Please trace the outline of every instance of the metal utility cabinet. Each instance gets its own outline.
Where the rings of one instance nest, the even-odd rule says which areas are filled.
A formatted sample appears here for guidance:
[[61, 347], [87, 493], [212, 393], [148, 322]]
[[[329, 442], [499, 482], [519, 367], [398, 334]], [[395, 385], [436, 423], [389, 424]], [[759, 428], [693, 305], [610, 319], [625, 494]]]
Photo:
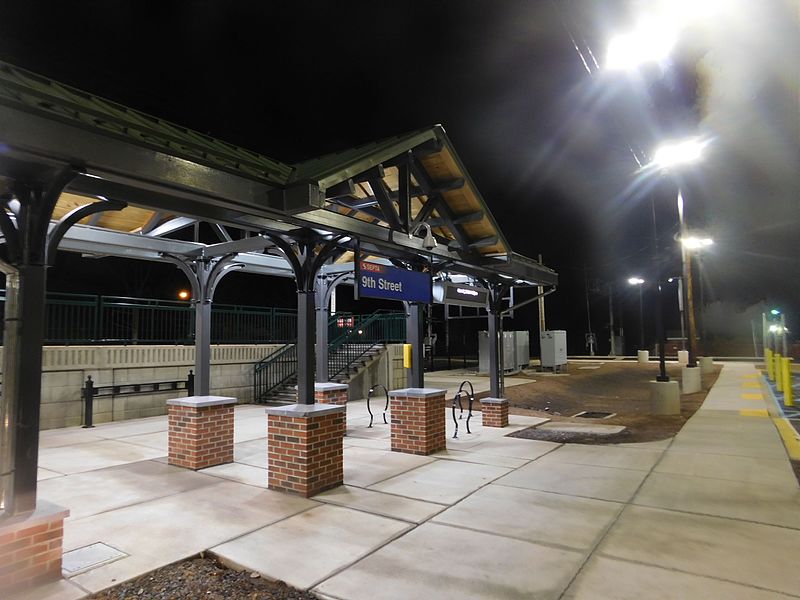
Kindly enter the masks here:
[[544, 368], [550, 368], [557, 369], [567, 364], [567, 354], [566, 331], [562, 330], [552, 330], [550, 331], [544, 331], [540, 333], [541, 366]]
[[[530, 361], [529, 346], [529, 331], [507, 331], [503, 333], [502, 343], [503, 371], [510, 372], [518, 371], [528, 366]], [[479, 373], [489, 373], [489, 339], [488, 332], [482, 330], [479, 334]]]

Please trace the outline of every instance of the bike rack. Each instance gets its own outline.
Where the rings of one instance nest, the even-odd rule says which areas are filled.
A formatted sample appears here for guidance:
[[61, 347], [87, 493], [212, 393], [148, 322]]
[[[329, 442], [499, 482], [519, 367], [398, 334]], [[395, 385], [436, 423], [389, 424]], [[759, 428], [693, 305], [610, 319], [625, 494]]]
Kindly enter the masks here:
[[[472, 414], [474, 399], [474, 388], [472, 384], [469, 380], [465, 380], [461, 384], [452, 401], [452, 415], [455, 425], [455, 430], [453, 439], [457, 439], [458, 431], [458, 420], [463, 419], [463, 415], [464, 409], [461, 400], [462, 395], [468, 397], [468, 416], [466, 422], [466, 429], [468, 434], [472, 434], [469, 426], [469, 422], [473, 415]], [[456, 408], [456, 402], [457, 402], [461, 412], [457, 420], [455, 414]], [[464, 389], [464, 385], [468, 385], [470, 390], [469, 393]]]
[[388, 421], [386, 419], [386, 413], [389, 408], [389, 393], [387, 388], [382, 384], [377, 384], [370, 388], [368, 394], [366, 401], [367, 409], [370, 416], [370, 422], [367, 428], [371, 428], [373, 425], [373, 420], [374, 416], [371, 410], [370, 406], [370, 402], [373, 391], [378, 388], [382, 388], [386, 397], [386, 401], [383, 413], [383, 418], [384, 424], [388, 424]]

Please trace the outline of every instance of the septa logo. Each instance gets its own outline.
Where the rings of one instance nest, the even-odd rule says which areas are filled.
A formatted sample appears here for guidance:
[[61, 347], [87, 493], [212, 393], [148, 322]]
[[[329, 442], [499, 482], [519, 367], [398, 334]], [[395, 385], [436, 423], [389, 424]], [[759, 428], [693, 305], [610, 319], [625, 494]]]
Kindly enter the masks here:
[[360, 269], [363, 271], [379, 273], [383, 273], [385, 270], [383, 265], [367, 262], [362, 261]]

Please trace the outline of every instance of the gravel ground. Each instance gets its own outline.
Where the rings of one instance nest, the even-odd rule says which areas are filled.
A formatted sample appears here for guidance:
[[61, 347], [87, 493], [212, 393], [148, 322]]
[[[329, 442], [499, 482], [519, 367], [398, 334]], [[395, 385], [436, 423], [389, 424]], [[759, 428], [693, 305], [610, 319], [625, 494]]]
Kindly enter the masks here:
[[[649, 383], [656, 376], [658, 363], [643, 365], [608, 361], [597, 369], [578, 369], [591, 363], [570, 363], [568, 374], [555, 376], [537, 373], [525, 374], [534, 382], [505, 389], [512, 413], [550, 418], [554, 422], [614, 425], [622, 425], [627, 428], [619, 434], [605, 435], [558, 432], [528, 428], [512, 434], [513, 437], [567, 443], [590, 444], [612, 444], [656, 441], [674, 436], [701, 405], [721, 370], [719, 366], [703, 377], [703, 392], [681, 396], [681, 414], [673, 416], [655, 416], [650, 414]], [[572, 416], [582, 411], [598, 411], [616, 414], [606, 419], [585, 419]], [[681, 374], [680, 367], [668, 365], [668, 375], [678, 380]]]
[[280, 581], [272, 581], [253, 575], [248, 571], [236, 571], [226, 567], [213, 558], [207, 556], [192, 558], [166, 566], [132, 580], [91, 596], [88, 600], [197, 600], [201, 599], [216, 600], [316, 600], [317, 596], [311, 593], [293, 588]]

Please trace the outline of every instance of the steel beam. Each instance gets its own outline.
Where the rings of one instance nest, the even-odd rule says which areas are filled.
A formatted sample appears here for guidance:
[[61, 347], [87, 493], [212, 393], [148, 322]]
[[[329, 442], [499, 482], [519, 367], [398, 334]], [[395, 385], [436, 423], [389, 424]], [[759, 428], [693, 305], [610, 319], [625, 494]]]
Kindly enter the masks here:
[[194, 224], [198, 221], [196, 219], [187, 217], [176, 217], [150, 230], [146, 235], [153, 237], [163, 236], [185, 228]]

